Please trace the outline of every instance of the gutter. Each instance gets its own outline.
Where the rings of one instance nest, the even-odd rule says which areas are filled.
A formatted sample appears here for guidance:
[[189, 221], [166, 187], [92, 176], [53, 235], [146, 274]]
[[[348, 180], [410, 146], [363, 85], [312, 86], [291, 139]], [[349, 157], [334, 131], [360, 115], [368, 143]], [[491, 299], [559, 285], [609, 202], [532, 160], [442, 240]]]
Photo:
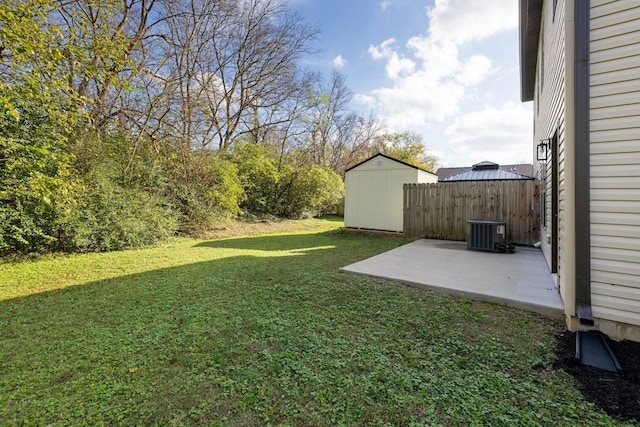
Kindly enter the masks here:
[[590, 28], [590, 0], [574, 0], [575, 14], [575, 39], [574, 76], [575, 80], [573, 97], [575, 110], [574, 124], [575, 134], [575, 271], [575, 299], [577, 315], [581, 325], [594, 326], [591, 299], [591, 276], [590, 193], [590, 134], [589, 130], [590, 110], [589, 34]]

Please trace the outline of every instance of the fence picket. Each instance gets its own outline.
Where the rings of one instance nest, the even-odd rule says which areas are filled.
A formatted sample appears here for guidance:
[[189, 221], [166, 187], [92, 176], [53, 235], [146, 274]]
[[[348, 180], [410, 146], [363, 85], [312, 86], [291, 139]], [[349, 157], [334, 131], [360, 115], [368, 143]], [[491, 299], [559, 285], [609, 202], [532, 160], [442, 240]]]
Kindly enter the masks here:
[[404, 184], [404, 234], [413, 238], [428, 238], [450, 240], [466, 240], [467, 222], [471, 219], [492, 219], [506, 221], [507, 240], [512, 243], [525, 244], [533, 244], [539, 240], [539, 219], [534, 210], [535, 204], [539, 202], [539, 182], [530, 180], [522, 181], [466, 181], [431, 184]]

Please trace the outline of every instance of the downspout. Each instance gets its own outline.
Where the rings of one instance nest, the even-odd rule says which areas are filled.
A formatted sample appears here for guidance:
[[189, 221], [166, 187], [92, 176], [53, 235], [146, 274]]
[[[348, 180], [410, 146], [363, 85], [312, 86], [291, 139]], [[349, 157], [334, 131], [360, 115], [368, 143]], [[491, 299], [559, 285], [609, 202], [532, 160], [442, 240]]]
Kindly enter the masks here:
[[575, 112], [574, 118], [575, 140], [575, 208], [574, 212], [575, 238], [575, 301], [577, 314], [580, 324], [594, 326], [591, 301], [591, 279], [590, 198], [590, 98], [589, 42], [590, 22], [590, 0], [574, 0], [575, 20], [574, 93], [573, 92]]

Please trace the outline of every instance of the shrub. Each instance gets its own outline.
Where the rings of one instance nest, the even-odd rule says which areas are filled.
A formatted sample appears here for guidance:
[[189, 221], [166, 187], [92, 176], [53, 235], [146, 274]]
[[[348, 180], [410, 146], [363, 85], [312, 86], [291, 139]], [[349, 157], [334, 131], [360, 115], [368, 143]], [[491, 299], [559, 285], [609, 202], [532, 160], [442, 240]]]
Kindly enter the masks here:
[[299, 218], [305, 216], [315, 216], [328, 211], [334, 211], [344, 193], [344, 187], [341, 177], [331, 170], [317, 165], [308, 164], [294, 165], [283, 162], [271, 156], [265, 147], [260, 145], [245, 144], [237, 147], [232, 159], [238, 170], [238, 174], [245, 193], [245, 199], [241, 206], [253, 214], [270, 215], [287, 218]]
[[38, 105], [24, 100], [15, 94], [9, 94], [0, 84], [0, 256], [12, 252], [40, 252], [49, 250], [55, 247], [56, 243], [54, 222], [60, 209], [72, 201], [69, 195], [75, 187], [75, 180], [69, 176], [73, 157], [67, 150], [65, 133], [60, 124], [52, 121], [49, 112]]
[[62, 234], [61, 243], [66, 250], [89, 251], [108, 251], [153, 244], [166, 239], [175, 234], [178, 227], [178, 214], [168, 207], [163, 206], [161, 199], [142, 190], [134, 188], [130, 189], [123, 188], [106, 179], [87, 186], [78, 196], [78, 205], [63, 216], [59, 223]]
[[267, 153], [265, 147], [261, 145], [246, 144], [237, 147], [235, 153], [231, 158], [237, 169], [239, 179], [243, 189], [243, 199], [240, 205], [242, 208], [254, 214], [262, 215], [275, 213], [275, 205], [277, 198], [277, 187], [279, 176], [278, 164]]
[[180, 231], [192, 235], [198, 235], [210, 229], [215, 228], [227, 222], [238, 214], [239, 210], [238, 204], [244, 194], [234, 164], [215, 153], [203, 150], [192, 154], [181, 163], [184, 173], [174, 173], [168, 196], [181, 213]]
[[15, 199], [8, 203], [4, 200], [0, 208], [0, 255], [5, 255], [14, 252], [22, 253], [31, 252], [46, 252], [56, 245], [56, 239], [52, 236], [51, 218], [56, 215], [51, 205], [40, 203], [38, 199], [27, 198]]
[[275, 214], [289, 218], [299, 218], [305, 216], [318, 216], [323, 213], [331, 211], [335, 212], [336, 207], [344, 194], [344, 185], [340, 176], [331, 170], [315, 165], [308, 165], [297, 168], [290, 166], [283, 168], [280, 179], [279, 211]]

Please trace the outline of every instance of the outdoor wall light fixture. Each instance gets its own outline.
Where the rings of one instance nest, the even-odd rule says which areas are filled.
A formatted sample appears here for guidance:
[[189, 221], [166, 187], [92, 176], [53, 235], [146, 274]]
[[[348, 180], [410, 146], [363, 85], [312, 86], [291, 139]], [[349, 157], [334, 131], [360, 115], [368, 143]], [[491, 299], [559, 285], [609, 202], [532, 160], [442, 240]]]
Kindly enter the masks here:
[[537, 160], [540, 161], [546, 161], [548, 158], [548, 154], [550, 150], [551, 146], [551, 139], [544, 139], [546, 140], [541, 140], [539, 144], [537, 146]]

